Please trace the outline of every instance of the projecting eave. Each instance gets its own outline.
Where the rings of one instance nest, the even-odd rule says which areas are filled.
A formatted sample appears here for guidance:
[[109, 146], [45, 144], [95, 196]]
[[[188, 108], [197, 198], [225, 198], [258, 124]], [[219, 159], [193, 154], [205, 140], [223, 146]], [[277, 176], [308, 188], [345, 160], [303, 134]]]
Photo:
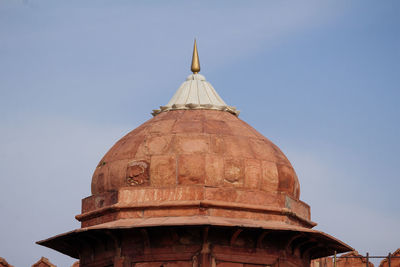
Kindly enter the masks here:
[[322, 257], [333, 255], [335, 251], [341, 253], [355, 250], [341, 241], [325, 233], [315, 230], [298, 226], [290, 225], [283, 222], [265, 221], [260, 221], [248, 219], [236, 219], [207, 216], [192, 216], [188, 217], [172, 217], [150, 218], [124, 219], [75, 230], [62, 234], [37, 242], [37, 244], [48, 247], [75, 258], [79, 259], [78, 248], [80, 243], [89, 243], [93, 240], [102, 240], [118, 236], [118, 232], [129, 230], [158, 227], [172, 227], [176, 226], [197, 227], [205, 226], [212, 227], [233, 227], [247, 229], [259, 229], [261, 233], [264, 230], [270, 233], [281, 234], [283, 238], [286, 238], [288, 232], [292, 233], [290, 240], [287, 240], [288, 246], [293, 246], [293, 251], [296, 246], [302, 246], [302, 251], [307, 251], [312, 259]]

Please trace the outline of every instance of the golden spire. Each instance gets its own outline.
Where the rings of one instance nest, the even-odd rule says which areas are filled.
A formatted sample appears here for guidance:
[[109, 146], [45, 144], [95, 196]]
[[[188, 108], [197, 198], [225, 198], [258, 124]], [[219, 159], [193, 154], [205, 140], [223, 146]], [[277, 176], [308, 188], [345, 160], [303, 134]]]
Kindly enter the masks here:
[[200, 70], [200, 66], [198, 52], [197, 50], [196, 39], [194, 41], [194, 46], [192, 59], [191, 70], [194, 74], [197, 74]]

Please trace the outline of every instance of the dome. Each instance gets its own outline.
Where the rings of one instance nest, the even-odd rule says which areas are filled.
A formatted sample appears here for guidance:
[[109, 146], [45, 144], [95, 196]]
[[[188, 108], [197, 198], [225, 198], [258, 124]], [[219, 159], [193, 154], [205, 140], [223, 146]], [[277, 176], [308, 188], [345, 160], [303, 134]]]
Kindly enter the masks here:
[[[198, 220], [227, 218], [236, 220], [251, 219], [252, 223], [275, 222], [306, 227], [316, 226], [310, 219], [310, 210], [307, 204], [299, 200], [300, 191], [298, 178], [290, 162], [278, 147], [248, 124], [238, 118], [239, 112], [235, 107], [227, 105], [204, 76], [197, 73], [200, 69], [198, 59], [192, 63], [192, 73], [179, 88], [167, 104], [153, 111], [153, 118], [144, 123], [120, 139], [105, 155], [100, 161], [93, 174], [91, 187], [92, 195], [82, 201], [82, 214], [75, 216], [86, 227], [114, 221], [139, 218], [143, 220], [177, 217], [182, 221], [184, 216], [200, 216]], [[193, 59], [197, 58], [195, 50]]]
[[218, 256], [231, 262], [234, 256], [254, 262], [255, 256], [264, 259], [258, 263], [266, 266], [290, 262], [292, 266], [309, 266], [309, 259], [352, 250], [349, 246], [326, 234], [312, 228], [317, 224], [310, 220], [310, 207], [299, 199], [300, 192], [298, 178], [289, 161], [277, 146], [238, 117], [239, 111], [225, 103], [205, 77], [199, 74], [200, 68], [195, 42], [192, 64], [192, 74], [186, 80], [167, 104], [153, 111], [154, 117], [124, 136], [108, 151], [95, 168], [91, 186], [92, 195], [82, 200], [82, 213], [74, 217], [81, 222], [81, 228], [37, 242], [73, 257], [81, 259], [84, 266], [106, 266], [113, 261], [104, 261], [113, 258], [118, 266], [132, 266], [143, 260], [146, 266], [157, 266], [149, 262], [163, 263], [173, 253], [197, 266], [197, 257], [202, 260], [199, 265], [207, 266], [207, 259]]
[[288, 160], [278, 147], [242, 120], [229, 112], [214, 110], [188, 110], [173, 110], [161, 113], [129, 133], [117, 142], [106, 154], [97, 166], [93, 176], [92, 185], [92, 194], [99, 194], [109, 191], [114, 191], [124, 187], [163, 187], [197, 185], [211, 187], [233, 188], [251, 190], [273, 192], [283, 192], [294, 198], [299, 200], [299, 184], [295, 171]]

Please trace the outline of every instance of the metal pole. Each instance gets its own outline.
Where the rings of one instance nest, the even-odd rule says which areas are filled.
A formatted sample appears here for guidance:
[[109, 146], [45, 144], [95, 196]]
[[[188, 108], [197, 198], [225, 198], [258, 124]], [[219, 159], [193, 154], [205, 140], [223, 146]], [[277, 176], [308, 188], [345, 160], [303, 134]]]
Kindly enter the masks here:
[[388, 260], [388, 267], [391, 267], [391, 254], [389, 251]]
[[338, 266], [336, 264], [337, 257], [336, 256], [336, 251], [334, 251], [334, 267]]
[[366, 256], [366, 267], [369, 267], [369, 254], [367, 251]]

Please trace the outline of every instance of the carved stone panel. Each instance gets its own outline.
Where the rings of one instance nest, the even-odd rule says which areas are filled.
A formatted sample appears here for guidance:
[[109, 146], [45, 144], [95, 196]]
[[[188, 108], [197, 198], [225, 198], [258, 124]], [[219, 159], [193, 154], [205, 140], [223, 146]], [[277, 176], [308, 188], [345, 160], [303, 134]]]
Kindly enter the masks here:
[[126, 174], [126, 183], [130, 186], [142, 186], [149, 185], [149, 165], [147, 162], [143, 161], [133, 161], [128, 163]]

